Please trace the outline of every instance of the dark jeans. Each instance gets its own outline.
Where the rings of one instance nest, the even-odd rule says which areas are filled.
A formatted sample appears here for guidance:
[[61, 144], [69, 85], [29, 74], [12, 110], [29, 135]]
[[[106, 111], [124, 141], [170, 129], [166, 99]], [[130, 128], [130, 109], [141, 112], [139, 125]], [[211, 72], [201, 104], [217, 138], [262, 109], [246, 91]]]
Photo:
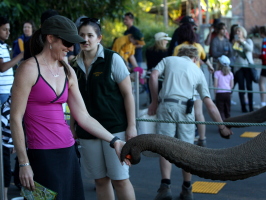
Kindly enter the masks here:
[[225, 93], [216, 93], [216, 105], [219, 111], [222, 118], [222, 120], [223, 120], [230, 117], [231, 100], [231, 93], [229, 92]]
[[4, 146], [2, 146], [3, 153], [3, 157], [4, 173], [4, 187], [7, 187], [7, 189], [10, 185], [12, 175], [11, 172], [10, 154], [11, 149]]
[[[236, 78], [239, 85], [239, 90], [248, 90], [252, 91], [252, 74], [250, 68], [241, 67], [235, 74], [235, 78]], [[247, 112], [246, 106], [245, 103], [245, 97], [244, 99], [245, 92], [239, 92], [239, 97], [241, 105], [242, 111], [243, 112]], [[248, 93], [249, 111], [253, 111], [253, 93]]]

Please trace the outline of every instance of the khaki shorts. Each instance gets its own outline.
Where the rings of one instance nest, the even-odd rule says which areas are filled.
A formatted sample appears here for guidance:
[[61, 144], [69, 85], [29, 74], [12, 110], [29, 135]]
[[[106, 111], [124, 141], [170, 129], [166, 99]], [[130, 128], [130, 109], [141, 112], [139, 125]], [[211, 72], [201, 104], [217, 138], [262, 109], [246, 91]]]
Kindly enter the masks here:
[[[112, 180], [124, 180], [129, 178], [129, 166], [124, 163], [124, 165], [121, 164], [116, 153], [114, 149], [110, 147], [109, 143], [99, 139], [79, 139], [81, 146], [80, 150], [81, 154], [81, 163], [86, 175], [95, 179], [100, 179], [108, 176]], [[125, 132], [120, 132], [112, 135], [119, 137], [121, 140], [125, 141]]]
[[[189, 124], [167, 123], [157, 123], [157, 133], [160, 134], [168, 136], [177, 138], [181, 140], [192, 144], [194, 143], [195, 133], [195, 124]], [[158, 108], [157, 111], [157, 118], [161, 120], [182, 121], [195, 121], [194, 111], [193, 107], [192, 113], [188, 114], [184, 113], [186, 112], [186, 105], [182, 105], [177, 103], [171, 102], [163, 102], [165, 103], [160, 103]]]

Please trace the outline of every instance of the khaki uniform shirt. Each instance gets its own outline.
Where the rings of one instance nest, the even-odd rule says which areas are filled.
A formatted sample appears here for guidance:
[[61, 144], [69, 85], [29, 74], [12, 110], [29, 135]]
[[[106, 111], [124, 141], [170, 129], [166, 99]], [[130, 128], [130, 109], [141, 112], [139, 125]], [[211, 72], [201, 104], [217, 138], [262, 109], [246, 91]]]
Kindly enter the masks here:
[[183, 57], [171, 56], [163, 59], [153, 70], [158, 70], [160, 75], [164, 75], [164, 79], [163, 83], [162, 88], [159, 94], [159, 100], [166, 99], [166, 98], [177, 99], [184, 101], [186, 101], [194, 96], [195, 90], [197, 90], [202, 100], [206, 97], [210, 97], [210, 95], [206, 79], [201, 69], [197, 67], [197, 65], [188, 57]]

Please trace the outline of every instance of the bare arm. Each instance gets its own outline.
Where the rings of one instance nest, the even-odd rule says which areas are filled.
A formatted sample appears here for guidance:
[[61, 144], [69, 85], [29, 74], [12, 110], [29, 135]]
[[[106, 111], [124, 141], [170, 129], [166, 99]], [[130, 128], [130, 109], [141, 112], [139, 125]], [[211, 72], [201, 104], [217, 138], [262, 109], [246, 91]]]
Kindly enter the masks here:
[[[218, 84], [218, 79], [216, 78], [214, 78], [214, 87], [217, 88]], [[216, 91], [218, 90], [214, 90], [215, 95], [216, 93]]]
[[232, 78], [230, 81], [230, 88], [233, 89], [234, 84], [234, 80]]
[[0, 72], [4, 72], [13, 67], [23, 58], [24, 54], [24, 52], [22, 52], [19, 54], [14, 58], [7, 62], [3, 62], [3, 59], [0, 59]]
[[155, 115], [156, 113], [156, 112], [158, 105], [158, 83], [159, 71], [157, 70], [153, 70], [150, 76], [149, 83], [150, 90], [151, 94], [152, 101], [148, 109], [148, 114], [151, 115]]
[[[79, 90], [78, 85], [77, 78], [76, 78], [74, 70], [70, 67], [71, 76], [69, 80], [69, 89], [68, 104], [71, 111], [71, 114], [73, 117], [82, 128], [93, 135], [99, 138], [108, 142], [109, 142], [115, 137], [105, 129], [99, 122], [89, 115]], [[115, 149], [118, 156], [119, 158], [121, 150], [124, 144], [124, 142], [120, 140], [117, 140], [114, 144]], [[127, 160], [125, 160], [126, 163], [130, 165], [130, 162]]]
[[[32, 67], [32, 64], [27, 60], [26, 63], [22, 63], [20, 67], [18, 68], [12, 89], [11, 106], [11, 110], [10, 119], [12, 136], [16, 150], [18, 158], [19, 164], [30, 163], [26, 152], [25, 141], [24, 133], [22, 125], [22, 121], [25, 111], [28, 98], [31, 88], [35, 82], [37, 77], [37, 68]], [[20, 180], [22, 185], [30, 190], [34, 189], [33, 174], [33, 170], [32, 172], [31, 166], [20, 167]]]
[[127, 125], [126, 136], [126, 141], [136, 136], [137, 136], [136, 126], [135, 119], [135, 107], [131, 84], [130, 78], [128, 75], [123, 81], [118, 84], [120, 91], [124, 99], [124, 104], [126, 111], [127, 119], [128, 127]]
[[[209, 114], [213, 121], [218, 122], [223, 122], [223, 121], [217, 108], [213, 102], [209, 97], [205, 97], [203, 100], [204, 104], [205, 104]], [[219, 129], [221, 130], [223, 135], [226, 136], [231, 135], [233, 134], [231, 130], [229, 129], [224, 125], [218, 125]]]
[[133, 68], [138, 67], [138, 65], [134, 55], [131, 55], [128, 60], [130, 60], [128, 61], [132, 64]]
[[205, 63], [207, 66], [210, 73], [213, 73], [214, 71], [214, 69], [212, 65], [209, 60], [208, 58], [207, 61]]

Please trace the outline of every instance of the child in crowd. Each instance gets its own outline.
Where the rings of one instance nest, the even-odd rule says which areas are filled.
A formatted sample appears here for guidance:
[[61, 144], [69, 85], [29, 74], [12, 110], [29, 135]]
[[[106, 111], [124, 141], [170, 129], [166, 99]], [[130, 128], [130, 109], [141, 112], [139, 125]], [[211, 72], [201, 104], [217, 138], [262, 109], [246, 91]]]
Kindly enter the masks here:
[[[231, 97], [231, 91], [230, 91], [233, 87], [233, 85], [234, 77], [230, 67], [230, 61], [228, 57], [224, 55], [222, 55], [222, 56], [218, 58], [218, 69], [214, 74], [214, 87], [216, 88], [220, 88], [215, 90], [216, 96], [216, 105], [220, 113], [223, 120], [230, 117]], [[223, 89], [227, 89], [228, 90], [223, 90]]]

